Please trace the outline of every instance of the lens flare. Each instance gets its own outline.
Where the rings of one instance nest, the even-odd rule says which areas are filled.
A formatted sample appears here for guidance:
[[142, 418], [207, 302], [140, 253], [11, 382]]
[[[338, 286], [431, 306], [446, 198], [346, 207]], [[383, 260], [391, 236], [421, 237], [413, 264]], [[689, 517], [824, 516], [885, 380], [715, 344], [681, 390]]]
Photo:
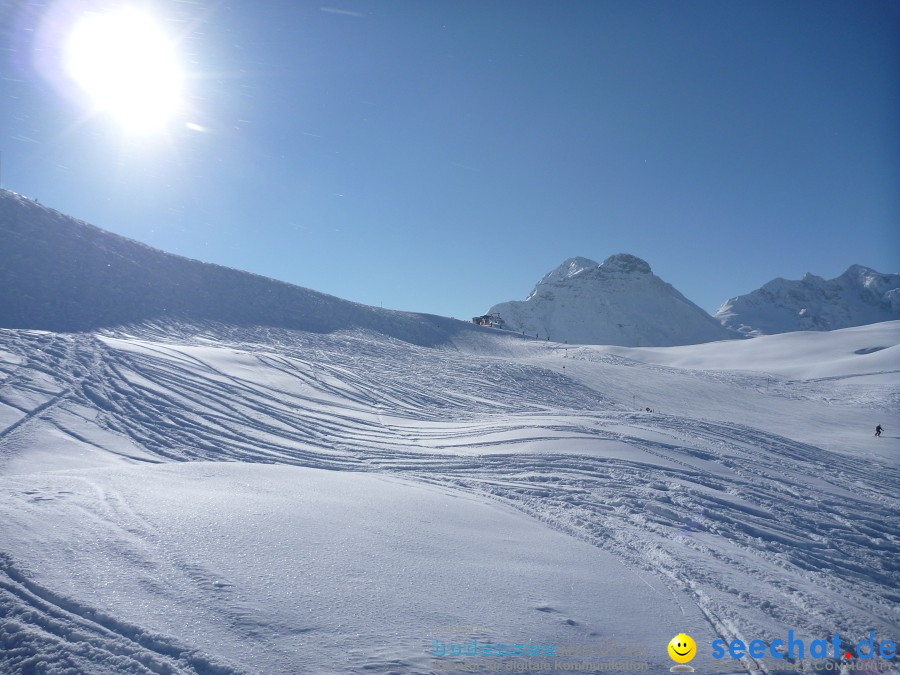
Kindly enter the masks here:
[[68, 75], [88, 96], [95, 111], [108, 114], [127, 129], [137, 131], [153, 130], [165, 124], [182, 106], [182, 72], [177, 59], [174, 45], [150, 16], [136, 10], [125, 10], [115, 13], [94, 13], [83, 16], [73, 27], [65, 46], [65, 65]]

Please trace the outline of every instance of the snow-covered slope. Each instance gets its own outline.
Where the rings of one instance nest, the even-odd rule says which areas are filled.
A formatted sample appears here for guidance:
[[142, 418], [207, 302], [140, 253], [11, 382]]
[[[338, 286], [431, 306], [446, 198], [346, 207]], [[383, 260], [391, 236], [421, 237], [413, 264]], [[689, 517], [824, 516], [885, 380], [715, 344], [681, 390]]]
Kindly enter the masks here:
[[[900, 321], [820, 334], [803, 333], [667, 348], [562, 345], [427, 316], [381, 311], [255, 276], [170, 256], [66, 218], [11, 194], [0, 198], [0, 315], [4, 323], [80, 333], [0, 327], [0, 673], [422, 673], [454, 670], [519, 672], [609, 670], [668, 672], [667, 641], [681, 631], [696, 639], [698, 672], [773, 672], [765, 666], [712, 659], [712, 640], [828, 639], [838, 632], [847, 651], [870, 634], [898, 642], [900, 443]], [[615, 256], [602, 266], [574, 258], [538, 285], [545, 291], [598, 287], [610, 294], [606, 312], [627, 313], [612, 297], [641, 301], [664, 322], [691, 316], [692, 306], [632, 256]], [[846, 670], [856, 653], [817, 672]], [[516, 645], [538, 645], [539, 655], [513, 652]], [[475, 658], [453, 652], [478, 644]], [[512, 652], [485, 657], [486, 645]]]
[[828, 280], [808, 273], [802, 280], [774, 279], [756, 291], [727, 300], [714, 315], [727, 327], [748, 335], [758, 335], [802, 331], [823, 331], [900, 319], [900, 274], [883, 274], [861, 265], [852, 265], [841, 276]]
[[654, 275], [646, 262], [632, 255], [620, 254], [609, 257], [601, 265], [586, 258], [570, 258], [543, 277], [525, 301], [510, 301], [493, 306], [489, 312], [499, 314], [510, 330], [562, 342], [582, 344], [606, 344], [632, 346], [667, 346], [699, 343], [733, 338], [737, 335], [725, 329], [704, 311], [688, 300], [672, 286]]
[[376, 331], [419, 344], [436, 344], [456, 333], [477, 330], [470, 324], [442, 317], [387, 310], [366, 306], [253, 274], [172, 255], [100, 229], [70, 217], [8, 191], [0, 191], [0, 327], [79, 331], [170, 318], [213, 320], [234, 325], [259, 325], [322, 332], [358, 328]]
[[[712, 671], [711, 640], [784, 639], [790, 629], [807, 643], [839, 633], [846, 647], [869, 635], [897, 641], [900, 537], [897, 527], [900, 324], [664, 349], [570, 346], [517, 339], [499, 330], [460, 334], [454, 348], [424, 348], [368, 331], [318, 332], [163, 322], [124, 330], [76, 334], [0, 329], [0, 672], [170, 672], [436, 672], [466, 660], [507, 670], [543, 659], [434, 657], [434, 644], [553, 643], [559, 650], [645, 644], [647, 672], [668, 672], [665, 642], [680, 631], [698, 642], [697, 671]], [[610, 660], [568, 653], [566, 665]], [[871, 436], [877, 422], [887, 430], [880, 440]], [[796, 359], [803, 369], [781, 371]], [[734, 664], [724, 672], [750, 672]]]
[[[421, 481], [368, 473], [243, 463], [197, 462], [45, 474], [22, 491], [19, 480], [0, 479], [0, 489], [12, 495], [0, 501], [7, 550], [17, 551], [15, 564], [0, 557], [0, 616], [32, 629], [19, 634], [20, 646], [41, 654], [46, 662], [71, 664], [83, 673], [142, 672], [261, 673], [428, 673], [436, 660], [445, 662], [451, 644], [492, 641], [509, 645], [539, 639], [542, 644], [592, 640], [591, 634], [633, 636], [661, 645], [670, 639], [666, 623], [689, 623], [704, 642], [713, 636], [695, 608], [684, 617], [675, 602], [657, 603], [666, 587], [649, 583], [614, 556], [494, 501], [465, 495]], [[4, 582], [34, 603], [13, 605], [1, 587]], [[68, 603], [41, 598], [51, 590], [65, 593]], [[44, 527], [47, 522], [68, 523], [65, 529]], [[22, 663], [0, 655], [0, 672], [5, 662]], [[79, 643], [92, 650], [72, 650]]]
[[666, 349], [609, 347], [600, 349], [606, 353], [622, 355], [642, 362], [685, 368], [696, 368], [764, 373], [802, 380], [838, 380], [846, 378], [853, 382], [897, 381], [900, 377], [900, 320], [831, 331], [809, 332], [796, 332], [759, 337], [751, 341], [731, 341], [705, 345], [700, 350], [694, 346], [675, 347]]

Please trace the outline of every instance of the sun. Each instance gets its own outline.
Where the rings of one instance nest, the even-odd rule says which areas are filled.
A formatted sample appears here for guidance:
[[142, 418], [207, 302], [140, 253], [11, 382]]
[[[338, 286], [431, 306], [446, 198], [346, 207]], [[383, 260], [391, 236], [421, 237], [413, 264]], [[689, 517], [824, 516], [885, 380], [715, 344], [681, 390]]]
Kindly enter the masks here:
[[65, 62], [67, 73], [89, 98], [94, 111], [109, 115], [129, 131], [150, 131], [162, 127], [182, 106], [182, 87], [183, 75], [177, 57], [174, 43], [149, 15], [133, 9], [128, 9], [113, 13], [93, 13], [83, 16], [74, 26], [65, 45]]

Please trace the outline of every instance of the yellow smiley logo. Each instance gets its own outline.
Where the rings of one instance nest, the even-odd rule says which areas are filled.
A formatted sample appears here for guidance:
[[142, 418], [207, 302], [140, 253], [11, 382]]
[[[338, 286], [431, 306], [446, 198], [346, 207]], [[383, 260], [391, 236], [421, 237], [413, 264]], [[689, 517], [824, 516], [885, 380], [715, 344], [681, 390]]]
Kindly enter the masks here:
[[668, 652], [671, 659], [678, 663], [687, 663], [693, 659], [696, 653], [696, 645], [694, 641], [690, 636], [683, 633], [680, 633], [672, 638], [668, 645]]

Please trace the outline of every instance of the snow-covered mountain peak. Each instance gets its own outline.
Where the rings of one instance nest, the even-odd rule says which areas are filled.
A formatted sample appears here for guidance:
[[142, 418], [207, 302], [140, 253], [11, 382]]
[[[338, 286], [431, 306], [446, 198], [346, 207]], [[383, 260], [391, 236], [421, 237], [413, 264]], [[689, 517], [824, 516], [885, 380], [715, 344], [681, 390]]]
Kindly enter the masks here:
[[857, 264], [854, 264], [849, 266], [842, 276], [853, 277], [857, 277], [861, 275], [867, 276], [878, 275], [878, 273], [869, 267]]
[[856, 264], [849, 267], [840, 277], [859, 284], [863, 287], [879, 294], [883, 294], [896, 289], [896, 282], [892, 277], [896, 278], [899, 275], [890, 275], [882, 274], [868, 267]]
[[600, 267], [601, 271], [605, 272], [624, 273], [629, 274], [633, 273], [644, 274], [653, 274], [650, 265], [642, 259], [630, 254], [623, 253], [610, 256], [604, 261]]
[[545, 274], [525, 300], [529, 300], [539, 294], [543, 288], [572, 280], [582, 283], [594, 276], [607, 278], [635, 273], [640, 274], [652, 274], [650, 266], [647, 262], [633, 255], [622, 253], [610, 256], [600, 263], [586, 257], [575, 257], [569, 258], [553, 270]]
[[[824, 278], [821, 277], [808, 272], [803, 276], [803, 282], [813, 284], [819, 284], [825, 282]], [[775, 280], [781, 284], [790, 283], [789, 280], [784, 279], [780, 277]]]
[[573, 277], [588, 269], [596, 268], [600, 265], [596, 261], [583, 257], [573, 257], [566, 260], [556, 268], [545, 275], [540, 281], [538, 285], [555, 282]]
[[570, 258], [544, 276], [525, 300], [502, 303], [491, 308], [490, 313], [500, 314], [508, 329], [562, 342], [589, 344], [610, 344], [634, 346], [665, 346], [706, 342], [734, 337], [733, 333], [724, 329], [704, 311], [689, 301], [669, 284], [653, 274], [649, 263], [635, 256], [622, 253], [608, 257], [601, 265], [588, 258]]

